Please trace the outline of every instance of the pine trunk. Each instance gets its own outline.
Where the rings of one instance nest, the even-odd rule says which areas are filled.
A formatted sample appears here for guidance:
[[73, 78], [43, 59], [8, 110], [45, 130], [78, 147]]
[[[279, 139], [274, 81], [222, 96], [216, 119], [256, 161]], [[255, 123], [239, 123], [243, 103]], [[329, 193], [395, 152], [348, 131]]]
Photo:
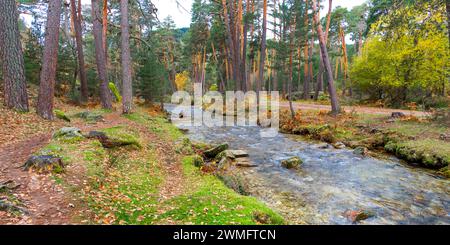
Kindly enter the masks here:
[[123, 113], [126, 114], [131, 113], [132, 109], [132, 93], [131, 60], [129, 38], [129, 33], [128, 10], [128, 0], [120, 0], [121, 20], [121, 52], [122, 74], [122, 78], [123, 86], [122, 84], [123, 96]]
[[71, 9], [74, 26], [77, 52], [78, 60], [78, 65], [80, 78], [81, 92], [81, 102], [85, 103], [88, 99], [88, 88], [86, 72], [85, 67], [84, 56], [83, 45], [82, 30], [80, 13], [78, 13], [75, 0], [71, 0], [70, 5], [71, 5]]
[[258, 80], [256, 86], [256, 91], [258, 99], [259, 101], [259, 92], [261, 91], [261, 87], [264, 82], [264, 71], [266, 55], [266, 43], [267, 23], [267, 0], [263, 0], [263, 17], [262, 30], [261, 51], [260, 57], [259, 72]]
[[19, 111], [28, 111], [29, 109], [25, 75], [23, 53], [20, 40], [20, 36], [18, 24], [18, 19], [19, 17], [15, 0], [2, 0], [0, 3], [0, 56], [3, 61], [2, 63], [4, 86], [4, 94], [5, 104], [8, 108], [12, 108]]
[[40, 86], [37, 105], [37, 114], [45, 119], [52, 120], [54, 119], [53, 108], [56, 73], [58, 54], [59, 37], [60, 19], [62, 8], [62, 0], [55, 0], [49, 2], [47, 14], [47, 19], [45, 35], [45, 42], [42, 61], [42, 67], [40, 75]]
[[315, 25], [316, 23], [317, 32], [319, 39], [319, 43], [321, 51], [322, 59], [327, 76], [328, 80], [328, 87], [331, 101], [332, 113], [335, 114], [339, 114], [340, 112], [340, 107], [337, 95], [333, 77], [332, 70], [327, 49], [326, 41], [325, 40], [324, 35], [317, 11], [317, 1], [313, 0], [314, 19]]
[[102, 16], [99, 6], [98, 0], [91, 0], [92, 7], [93, 30], [95, 49], [97, 68], [98, 77], [100, 81], [100, 96], [102, 107], [105, 109], [112, 109], [112, 97], [108, 87], [107, 71], [106, 64], [106, 59], [105, 52], [103, 48], [103, 40], [102, 35], [103, 29], [101, 16]]

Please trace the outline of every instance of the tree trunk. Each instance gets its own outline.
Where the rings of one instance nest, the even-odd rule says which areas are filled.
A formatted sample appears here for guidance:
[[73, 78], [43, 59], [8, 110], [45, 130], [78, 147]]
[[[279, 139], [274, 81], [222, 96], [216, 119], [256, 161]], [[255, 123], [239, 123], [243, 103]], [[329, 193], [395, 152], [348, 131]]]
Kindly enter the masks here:
[[446, 0], [446, 4], [447, 20], [447, 27], [448, 31], [449, 45], [450, 43], [450, 1], [448, 0]]
[[88, 88], [86, 72], [85, 67], [84, 56], [83, 45], [82, 30], [80, 13], [78, 13], [76, 6], [76, 1], [74, 0], [70, 0], [70, 1], [72, 16], [74, 24], [76, 43], [78, 62], [79, 71], [81, 87], [81, 102], [87, 102], [88, 98]]
[[[310, 73], [309, 71], [310, 67], [309, 65], [310, 61], [309, 42], [307, 37], [305, 37], [304, 44], [305, 44], [304, 49], [304, 60], [305, 58], [304, 65], [304, 74], [303, 93], [303, 99], [308, 100], [309, 96]], [[309, 22], [308, 11], [306, 11], [305, 10], [304, 21], [304, 26], [308, 28]], [[306, 8], [308, 10], [308, 0], [305, 0]]]
[[121, 52], [122, 74], [122, 78], [123, 86], [122, 84], [123, 96], [123, 113], [127, 114], [131, 113], [132, 107], [132, 93], [131, 60], [129, 38], [129, 33], [128, 10], [128, 0], [120, 0], [121, 22]]
[[258, 81], [256, 85], [256, 90], [258, 101], [259, 104], [259, 93], [261, 90], [261, 86], [264, 81], [264, 71], [266, 55], [266, 43], [267, 23], [267, 0], [263, 0], [263, 17], [262, 30], [261, 51], [260, 57], [259, 72]]
[[103, 0], [102, 17], [102, 23], [103, 27], [102, 34], [102, 39], [103, 43], [102, 45], [105, 52], [105, 60], [109, 59], [108, 58], [107, 39], [107, 33], [108, 21], [107, 16], [108, 6], [108, 2], [107, 0]]
[[317, 11], [317, 1], [313, 0], [314, 20], [317, 29], [317, 33], [319, 38], [319, 43], [321, 51], [322, 58], [324, 65], [325, 70], [328, 78], [328, 87], [331, 100], [332, 113], [335, 114], [339, 114], [340, 112], [340, 107], [337, 95], [333, 77], [332, 70], [327, 49], [327, 46], [324, 37], [324, 35]]
[[53, 106], [56, 72], [58, 55], [60, 18], [62, 7], [62, 0], [49, 1], [47, 15], [47, 19], [45, 37], [45, 42], [42, 60], [42, 67], [40, 75], [40, 86], [37, 105], [37, 113], [45, 119], [52, 120], [54, 119]]
[[5, 104], [8, 108], [12, 108], [19, 111], [29, 111], [27, 90], [26, 89], [26, 79], [25, 75], [23, 53], [20, 40], [20, 36], [18, 24], [18, 17], [19, 17], [15, 0], [2, 0], [0, 3], [0, 56], [3, 61], [2, 63], [4, 87], [4, 94]]
[[112, 97], [108, 87], [107, 71], [106, 66], [106, 61], [105, 52], [103, 48], [103, 40], [102, 35], [103, 29], [101, 15], [98, 0], [91, 0], [92, 15], [95, 50], [96, 59], [98, 76], [100, 81], [100, 96], [102, 107], [105, 109], [112, 109]]

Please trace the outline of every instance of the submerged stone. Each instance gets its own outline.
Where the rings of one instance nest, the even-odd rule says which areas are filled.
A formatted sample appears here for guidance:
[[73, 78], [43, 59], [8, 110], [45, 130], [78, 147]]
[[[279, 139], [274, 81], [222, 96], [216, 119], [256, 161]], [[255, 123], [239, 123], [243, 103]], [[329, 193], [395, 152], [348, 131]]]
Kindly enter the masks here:
[[290, 158], [282, 161], [281, 164], [284, 168], [291, 169], [298, 168], [304, 162], [298, 157], [292, 157]]
[[355, 148], [353, 152], [354, 154], [366, 156], [369, 152], [369, 150], [365, 147], [359, 147]]

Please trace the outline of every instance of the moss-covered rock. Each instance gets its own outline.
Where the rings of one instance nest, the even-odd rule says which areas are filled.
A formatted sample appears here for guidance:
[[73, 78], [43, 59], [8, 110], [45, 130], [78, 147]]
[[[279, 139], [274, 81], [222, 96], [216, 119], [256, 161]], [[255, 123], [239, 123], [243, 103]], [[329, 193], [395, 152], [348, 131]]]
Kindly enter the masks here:
[[72, 139], [75, 138], [82, 138], [83, 136], [80, 129], [75, 127], [64, 127], [58, 130], [53, 134], [53, 138], [57, 139], [58, 138]]
[[281, 166], [288, 169], [294, 169], [299, 168], [302, 163], [303, 165], [303, 160], [302, 160], [298, 157], [291, 157], [291, 158], [284, 160], [281, 162]]
[[88, 111], [84, 111], [86, 112], [82, 112], [75, 115], [75, 117], [80, 118], [84, 120], [89, 123], [95, 123], [103, 120], [104, 119], [102, 115], [101, 114]]
[[60, 110], [54, 110], [54, 112], [57, 118], [68, 122], [71, 122], [70, 118], [67, 116], [66, 116], [64, 112]]
[[204, 159], [199, 155], [194, 155], [193, 158], [192, 163], [193, 161], [194, 166], [199, 167], [203, 167], [205, 164]]
[[61, 158], [49, 155], [43, 155], [41, 156], [31, 156], [27, 161], [22, 167], [24, 171], [33, 170], [34, 170], [40, 173], [51, 172], [59, 173], [63, 172], [64, 166], [64, 165]]
[[224, 143], [217, 146], [205, 151], [204, 152], [205, 157], [210, 158], [214, 158], [220, 153], [228, 149], [229, 147], [228, 143]]

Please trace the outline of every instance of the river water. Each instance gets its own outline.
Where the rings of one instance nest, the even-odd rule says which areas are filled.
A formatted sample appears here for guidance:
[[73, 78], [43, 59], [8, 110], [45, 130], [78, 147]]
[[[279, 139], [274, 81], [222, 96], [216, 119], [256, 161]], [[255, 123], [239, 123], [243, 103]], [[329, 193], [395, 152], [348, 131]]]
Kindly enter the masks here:
[[[251, 194], [278, 212], [293, 224], [352, 224], [346, 214], [350, 211], [365, 210], [375, 214], [375, 216], [361, 222], [361, 224], [450, 224], [450, 181], [443, 179], [429, 171], [422, 169], [410, 167], [393, 157], [380, 158], [366, 157], [354, 154], [351, 149], [321, 149], [314, 142], [306, 141], [297, 136], [281, 134], [272, 138], [260, 138], [260, 127], [183, 127], [189, 130], [187, 135], [191, 140], [212, 143], [219, 143], [228, 142], [231, 149], [239, 149], [246, 150], [250, 155], [250, 160], [259, 167], [242, 169], [241, 175], [250, 188]], [[280, 162], [296, 155], [305, 161], [299, 170], [288, 170], [281, 167]], [[165, 108], [170, 111], [174, 107], [169, 105]]]

